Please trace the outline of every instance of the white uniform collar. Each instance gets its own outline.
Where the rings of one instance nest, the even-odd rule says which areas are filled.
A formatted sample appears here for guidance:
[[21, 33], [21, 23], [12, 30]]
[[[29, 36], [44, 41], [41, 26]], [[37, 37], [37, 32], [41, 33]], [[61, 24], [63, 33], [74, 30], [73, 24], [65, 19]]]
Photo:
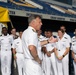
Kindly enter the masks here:
[[42, 38], [44, 36], [41, 35], [39, 36], [38, 37], [38, 38]]
[[[5, 36], [3, 33], [2, 36]], [[8, 36], [9, 36], [9, 34], [5, 35]]]
[[65, 32], [63, 36], [64, 36], [64, 37], [68, 35], [66, 32]]
[[59, 37], [58, 40], [63, 40], [64, 39], [64, 35], [61, 39]]
[[27, 27], [32, 29], [32, 30], [36, 32], [36, 29], [31, 26]]
[[21, 40], [21, 38], [19, 37], [17, 38]]

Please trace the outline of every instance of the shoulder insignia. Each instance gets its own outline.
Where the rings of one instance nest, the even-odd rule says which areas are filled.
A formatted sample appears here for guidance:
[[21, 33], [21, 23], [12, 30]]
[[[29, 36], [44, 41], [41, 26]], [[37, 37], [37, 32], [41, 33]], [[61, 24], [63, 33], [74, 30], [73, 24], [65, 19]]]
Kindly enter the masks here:
[[63, 38], [67, 39], [67, 37], [65, 37]]
[[33, 29], [32, 30], [33, 32], [37, 32]]
[[19, 44], [19, 42], [16, 43]]
[[0, 36], [2, 36], [1, 34]]

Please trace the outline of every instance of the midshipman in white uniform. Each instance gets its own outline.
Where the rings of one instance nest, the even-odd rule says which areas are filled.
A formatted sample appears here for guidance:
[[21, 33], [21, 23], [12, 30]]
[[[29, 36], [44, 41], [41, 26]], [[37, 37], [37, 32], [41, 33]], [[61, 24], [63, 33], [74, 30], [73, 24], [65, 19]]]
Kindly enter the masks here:
[[[45, 57], [45, 61], [46, 65], [45, 63], [45, 69], [46, 75], [54, 75], [52, 74], [57, 75], [57, 69], [56, 64], [56, 60], [54, 52], [54, 47], [55, 43], [50, 43], [46, 45], [46, 52]], [[50, 30], [48, 30], [47, 33], [48, 38], [47, 39], [49, 39], [50, 37], [54, 37], [52, 35], [52, 31]]]
[[69, 75], [69, 70], [68, 63], [69, 63], [68, 59], [68, 55], [70, 46], [66, 38], [63, 37], [63, 35], [64, 35], [62, 30], [58, 30], [58, 34], [59, 38], [57, 44], [56, 42], [56, 47], [55, 52], [57, 59], [57, 63], [58, 75]]
[[72, 44], [71, 48], [72, 52], [73, 63], [74, 67], [74, 75], [76, 75], [76, 28], [75, 31], [75, 35], [72, 39]]
[[19, 37], [16, 39], [14, 41], [12, 46], [13, 50], [14, 58], [17, 62], [18, 70], [18, 74], [20, 75], [24, 75], [24, 57], [22, 47], [22, 41], [21, 37], [22, 35], [22, 31], [19, 32]]
[[[69, 43], [71, 49], [71, 40], [72, 42], [70, 35], [69, 36], [66, 32], [66, 30], [65, 26], [61, 26], [60, 28], [63, 32], [64, 35], [62, 36], [66, 39], [67, 39], [68, 44]], [[71, 72], [70, 68], [71, 70], [71, 65], [69, 65], [70, 64], [71, 64], [70, 60], [69, 59], [71, 59], [71, 52], [70, 50], [68, 54], [68, 68], [69, 66], [68, 72], [70, 70]]]
[[10, 75], [11, 73], [11, 57], [12, 55], [11, 50], [11, 46], [13, 39], [7, 32], [7, 28], [5, 27], [3, 27], [2, 30], [2, 36], [0, 37], [1, 51], [1, 69], [2, 75]]
[[42, 46], [40, 44], [41, 41], [45, 40], [45, 37], [41, 35], [41, 32], [43, 31], [39, 30], [37, 31], [38, 35], [38, 55], [39, 57], [42, 61], [41, 66], [43, 73], [43, 75], [45, 75], [44, 68], [45, 59], [43, 58], [44, 54], [42, 51]]

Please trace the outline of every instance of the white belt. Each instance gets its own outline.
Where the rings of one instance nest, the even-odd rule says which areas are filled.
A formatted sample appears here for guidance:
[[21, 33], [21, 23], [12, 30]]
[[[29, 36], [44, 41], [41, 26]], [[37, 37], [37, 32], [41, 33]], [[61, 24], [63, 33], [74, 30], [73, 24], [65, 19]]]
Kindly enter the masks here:
[[8, 49], [3, 49], [5, 50], [1, 49], [1, 51], [12, 51]]
[[24, 53], [22, 52], [16, 52], [22, 54]]
[[25, 57], [25, 59], [34, 60], [34, 59], [29, 58]]

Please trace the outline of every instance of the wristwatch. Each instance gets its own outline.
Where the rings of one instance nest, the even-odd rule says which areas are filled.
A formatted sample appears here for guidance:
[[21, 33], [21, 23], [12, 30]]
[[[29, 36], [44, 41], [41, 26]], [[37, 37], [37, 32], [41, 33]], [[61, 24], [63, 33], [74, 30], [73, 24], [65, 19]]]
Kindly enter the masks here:
[[47, 40], [47, 43], [49, 43], [49, 40]]
[[62, 56], [65, 57], [65, 55]]

